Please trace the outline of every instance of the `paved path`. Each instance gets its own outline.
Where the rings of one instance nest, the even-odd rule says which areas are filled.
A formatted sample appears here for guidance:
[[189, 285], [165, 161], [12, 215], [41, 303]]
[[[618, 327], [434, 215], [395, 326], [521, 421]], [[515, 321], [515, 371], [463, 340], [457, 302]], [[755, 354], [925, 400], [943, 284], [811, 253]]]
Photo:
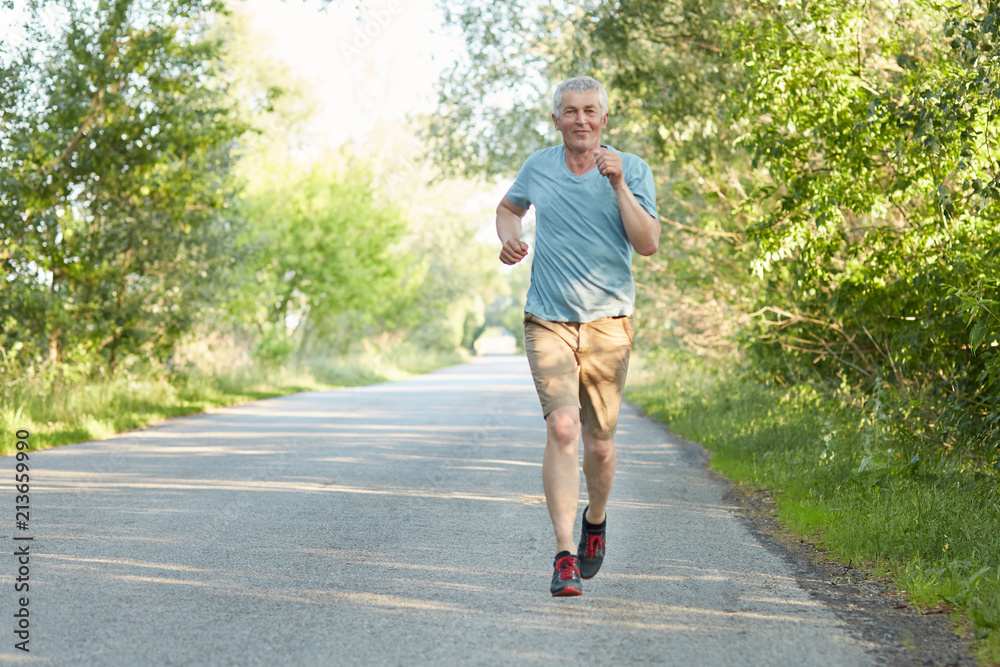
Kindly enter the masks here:
[[[544, 426], [525, 360], [498, 355], [398, 383], [295, 395], [180, 419], [111, 440], [64, 447], [32, 455], [31, 653], [13, 650], [13, 556], [0, 563], [0, 661], [63, 665], [494, 665], [498, 664], [863, 665], [873, 664], [869, 648], [797, 584], [788, 564], [756, 541], [734, 507], [724, 501], [725, 485], [710, 476], [701, 449], [676, 442], [658, 425], [625, 405], [619, 431], [620, 464], [609, 514], [609, 556], [581, 598], [552, 599], [548, 593], [553, 542], [541, 490], [540, 465]], [[4, 492], [10, 512], [14, 494]]]

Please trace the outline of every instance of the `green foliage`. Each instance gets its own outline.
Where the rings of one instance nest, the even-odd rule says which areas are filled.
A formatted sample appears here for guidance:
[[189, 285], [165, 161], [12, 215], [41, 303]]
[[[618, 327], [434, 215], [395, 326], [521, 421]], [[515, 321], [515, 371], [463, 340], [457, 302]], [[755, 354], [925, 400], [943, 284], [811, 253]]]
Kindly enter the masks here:
[[489, 327], [500, 327], [514, 336], [518, 350], [524, 350], [524, 329], [523, 322], [525, 301], [530, 282], [530, 265], [522, 262], [507, 272], [504, 278], [506, 284], [510, 290], [510, 294], [497, 294], [487, 308], [486, 318], [483, 324], [484, 328]]
[[[298, 344], [327, 344], [346, 352], [353, 343], [370, 334], [407, 325], [416, 288], [422, 284], [422, 268], [395, 247], [402, 238], [407, 222], [398, 211], [377, 201], [370, 176], [358, 168], [344, 173], [321, 162], [305, 169], [291, 164], [273, 170], [273, 177], [255, 185], [241, 201], [240, 211], [247, 224], [242, 240], [250, 255], [243, 266], [245, 281], [233, 309], [279, 339], [298, 327]], [[328, 164], [359, 160], [345, 156], [330, 156]]]
[[[497, 308], [509, 306], [505, 301], [520, 286], [500, 276], [503, 265], [497, 259], [498, 245], [493, 227], [496, 203], [492, 195], [485, 195], [484, 190], [495, 188], [494, 184], [477, 179], [443, 177], [427, 154], [427, 146], [417, 137], [413, 126], [387, 121], [375, 127], [370, 141], [366, 142], [366, 157], [375, 167], [375, 185], [380, 198], [391, 202], [405, 212], [409, 223], [398, 248], [412, 258], [412, 276], [423, 276], [420, 284], [413, 287], [417, 299], [410, 311], [407, 327], [393, 336], [425, 349], [446, 353], [460, 346], [469, 352]], [[523, 313], [523, 299], [517, 307]]]
[[[481, 329], [492, 270], [484, 270], [485, 243], [473, 242], [472, 216], [459, 203], [442, 210], [447, 195], [462, 195], [451, 181], [424, 207], [385, 203], [404, 199], [366, 165], [400, 163], [394, 146], [377, 162], [345, 150], [335, 155], [316, 156], [304, 125], [314, 107], [305, 84], [280, 65], [261, 58], [260, 40], [240, 13], [228, 14], [219, 0], [98, 0], [88, 3], [48, 0], [23, 7], [25, 39], [0, 42], [0, 362], [3, 402], [21, 409], [40, 398], [20, 390], [22, 383], [55, 392], [127, 371], [151, 378], [201, 365], [189, 337], [237, 339], [254, 361], [273, 371], [305, 358], [350, 351], [381, 357], [403, 349], [406, 338], [447, 356]], [[428, 190], [425, 183], [404, 172], [395, 180]], [[403, 163], [414, 171], [423, 168], [420, 156]], [[442, 211], [455, 218], [441, 225]]]
[[[531, 151], [543, 145], [551, 107], [536, 91], [545, 89], [549, 79], [553, 40], [547, 38], [553, 26], [537, 11], [533, 0], [515, 0], [511, 2], [456, 2], [444, 4], [445, 21], [461, 28], [469, 45], [467, 61], [460, 59], [443, 77], [439, 87], [440, 99], [439, 112], [426, 119], [425, 136], [431, 141], [430, 156], [448, 174], [478, 174], [491, 175], [515, 171]], [[499, 96], [496, 91], [505, 89], [509, 95]]]
[[[480, 219], [456, 210], [455, 202], [442, 202], [441, 206], [413, 225], [403, 244], [413, 256], [421, 258], [419, 266], [423, 268], [423, 282], [419, 289], [414, 326], [406, 335], [410, 342], [428, 350], [446, 351], [461, 348], [473, 353], [476, 339], [485, 329], [498, 300], [509, 294], [512, 287], [501, 279], [495, 245], [476, 240], [477, 228], [472, 222]], [[459, 190], [454, 183], [444, 188], [436, 188], [430, 192], [446, 197]], [[523, 312], [523, 302], [517, 306]]]
[[980, 637], [989, 639], [984, 651], [1000, 651], [1000, 636], [992, 632], [1000, 621], [1000, 496], [995, 478], [983, 472], [976, 459], [910, 434], [892, 419], [897, 399], [887, 386], [872, 396], [845, 391], [833, 396], [806, 385], [766, 388], [749, 380], [745, 369], [731, 362], [710, 364], [686, 356], [641, 357], [627, 389], [627, 397], [683, 437], [702, 442], [712, 455], [711, 467], [752, 488], [766, 488], [777, 504], [781, 519], [841, 562], [892, 574], [899, 589], [908, 591], [913, 603], [935, 607], [943, 602], [967, 613]]
[[[782, 381], [836, 380], [872, 388], [880, 377], [920, 390], [922, 419], [980, 432], [992, 422], [998, 396], [987, 366], [997, 368], [992, 347], [974, 351], [986, 338], [991, 324], [958, 298], [970, 285], [996, 279], [996, 253], [984, 251], [1000, 243], [995, 221], [1000, 210], [1000, 198], [990, 125], [996, 121], [995, 99], [1000, 92], [1000, 43], [997, 39], [997, 3], [944, 8], [933, 2], [899, 4], [886, 2], [846, 7], [835, 2], [813, 2], [776, 7], [766, 2], [749, 7], [747, 20], [731, 35], [733, 55], [744, 67], [746, 88], [733, 114], [747, 121], [742, 143], [774, 181], [757, 192], [758, 205], [766, 212], [747, 231], [759, 248], [752, 269], [768, 283], [761, 304], [772, 318], [761, 318], [746, 338], [767, 371]], [[971, 345], [962, 310], [968, 312], [975, 345]]]
[[[977, 379], [985, 391], [995, 391], [996, 384], [1000, 377], [1000, 356], [994, 348], [1000, 345], [1000, 288], [1000, 284], [995, 280], [985, 282], [981, 278], [972, 289], [961, 289], [949, 286], [948, 295], [956, 297], [960, 300], [959, 311], [964, 314], [966, 327], [970, 330], [969, 345], [971, 352], [976, 355], [986, 355], [983, 372]], [[995, 248], [987, 254], [996, 256], [1000, 248]]]
[[52, 35], [32, 34], [41, 41], [8, 56], [7, 66], [17, 71], [0, 93], [18, 100], [5, 108], [0, 134], [5, 151], [0, 166], [3, 193], [0, 230], [0, 344], [9, 366], [18, 355], [20, 365], [65, 360], [89, 364], [102, 357], [111, 365], [132, 351], [163, 359], [196, 314], [199, 304], [212, 302], [231, 258], [226, 249], [233, 224], [227, 210], [234, 190], [228, 178], [231, 146], [242, 130], [216, 74], [220, 44], [205, 33], [221, 3], [207, 0], [176, 0], [165, 3], [120, 0], [64, 5], [65, 21]]

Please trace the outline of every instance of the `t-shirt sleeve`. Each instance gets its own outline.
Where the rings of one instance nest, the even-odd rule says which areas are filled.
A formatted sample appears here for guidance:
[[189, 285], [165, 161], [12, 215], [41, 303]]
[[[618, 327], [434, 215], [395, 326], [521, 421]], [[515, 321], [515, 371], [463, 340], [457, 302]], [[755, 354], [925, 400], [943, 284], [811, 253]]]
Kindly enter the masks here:
[[634, 166], [631, 174], [627, 181], [629, 188], [631, 189], [637, 200], [650, 215], [658, 218], [656, 203], [655, 185], [651, 168], [643, 159], [637, 158], [634, 162]]
[[514, 183], [510, 188], [506, 195], [509, 201], [520, 208], [526, 209], [530, 207], [531, 203], [529, 197], [529, 185], [531, 178], [532, 166], [534, 155], [533, 153], [524, 163], [518, 173]]

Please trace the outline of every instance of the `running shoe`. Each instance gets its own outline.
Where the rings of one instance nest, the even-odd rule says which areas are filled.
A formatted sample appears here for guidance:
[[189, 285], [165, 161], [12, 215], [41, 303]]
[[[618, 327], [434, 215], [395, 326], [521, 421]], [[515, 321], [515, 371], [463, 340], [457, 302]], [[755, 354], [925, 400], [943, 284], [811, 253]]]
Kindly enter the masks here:
[[550, 589], [553, 597], [568, 596], [582, 596], [582, 583], [580, 577], [580, 571], [578, 566], [577, 557], [565, 551], [557, 555], [554, 564], [554, 572]]
[[[605, 554], [605, 540], [606, 528], [602, 527], [599, 531], [586, 520], [588, 506], [584, 511], [582, 524], [581, 537], [578, 547], [580, 576], [585, 580], [593, 578], [601, 568]], [[604, 525], [606, 526], [606, 519]]]

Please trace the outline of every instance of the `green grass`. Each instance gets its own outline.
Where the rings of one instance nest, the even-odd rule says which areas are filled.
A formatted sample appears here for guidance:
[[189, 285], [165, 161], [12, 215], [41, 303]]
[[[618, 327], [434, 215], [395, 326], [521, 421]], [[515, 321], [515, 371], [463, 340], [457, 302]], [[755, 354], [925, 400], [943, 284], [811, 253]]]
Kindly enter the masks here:
[[913, 437], [895, 423], [888, 396], [862, 397], [821, 392], [811, 387], [769, 388], [750, 382], [732, 365], [711, 365], [695, 360], [661, 359], [640, 364], [627, 389], [627, 398], [680, 435], [702, 443], [711, 453], [711, 466], [735, 482], [769, 491], [783, 523], [842, 563], [865, 567], [873, 573], [889, 575], [916, 606], [952, 608], [976, 639], [978, 658], [983, 665], [1000, 663], [1000, 479], [995, 471], [977, 464], [972, 458], [928, 440]]
[[121, 432], [140, 428], [174, 417], [202, 412], [209, 409], [305, 391], [370, 384], [383, 381], [400, 379], [465, 360], [461, 354], [437, 354], [408, 349], [396, 351], [391, 358], [369, 355], [342, 358], [326, 357], [301, 360], [277, 367], [251, 362], [221, 371], [209, 372], [193, 366], [182, 373], [169, 373], [162, 369], [122, 372], [98, 381], [67, 380], [68, 372], [61, 372], [58, 378], [39, 376], [23, 378], [18, 384], [4, 388], [0, 410], [0, 431], [5, 437], [0, 443], [0, 456], [15, 453], [16, 441], [12, 435], [19, 430], [29, 430], [31, 449], [39, 449], [110, 437]]

